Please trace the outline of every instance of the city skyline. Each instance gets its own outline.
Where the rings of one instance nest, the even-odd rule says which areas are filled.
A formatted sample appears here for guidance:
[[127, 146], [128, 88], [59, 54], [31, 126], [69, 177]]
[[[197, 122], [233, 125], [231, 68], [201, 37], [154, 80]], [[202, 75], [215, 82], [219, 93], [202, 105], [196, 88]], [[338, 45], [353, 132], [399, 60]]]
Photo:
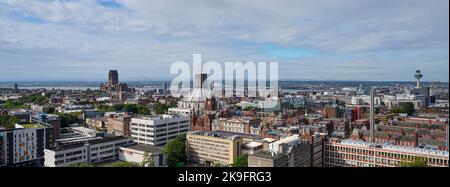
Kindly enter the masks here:
[[414, 81], [413, 73], [417, 69], [423, 70], [423, 82], [441, 81], [449, 82], [448, 1], [356, 1], [352, 0], [340, 1], [281, 1], [214, 1], [168, 1], [110, 0], [36, 1], [20, 1], [0, 0], [0, 81], [100, 81], [105, 79], [105, 72], [110, 69], [118, 69], [122, 81], [153, 80], [169, 80], [177, 75], [169, 75], [170, 65], [177, 61], [192, 62], [192, 53], [200, 53], [204, 56], [203, 62], [212, 61], [222, 62], [233, 61], [279, 61], [279, 80]]

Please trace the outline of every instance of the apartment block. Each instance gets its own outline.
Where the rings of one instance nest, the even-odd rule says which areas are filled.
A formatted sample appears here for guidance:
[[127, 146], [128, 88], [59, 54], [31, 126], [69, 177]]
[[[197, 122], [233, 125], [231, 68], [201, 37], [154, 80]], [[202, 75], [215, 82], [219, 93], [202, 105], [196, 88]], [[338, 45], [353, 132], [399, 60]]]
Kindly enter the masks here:
[[14, 129], [5, 129], [7, 128], [0, 129], [0, 166], [34, 166], [36, 167], [43, 166], [44, 158], [44, 148], [52, 146], [52, 127], [47, 124], [16, 124]]

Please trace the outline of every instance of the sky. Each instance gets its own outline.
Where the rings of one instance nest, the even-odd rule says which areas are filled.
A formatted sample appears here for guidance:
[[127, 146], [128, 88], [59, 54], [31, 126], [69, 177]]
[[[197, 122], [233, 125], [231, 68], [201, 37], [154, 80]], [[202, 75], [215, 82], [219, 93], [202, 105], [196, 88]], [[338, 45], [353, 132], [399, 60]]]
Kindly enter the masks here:
[[121, 80], [138, 80], [169, 79], [175, 76], [169, 74], [171, 65], [178, 61], [192, 62], [193, 53], [202, 54], [202, 61], [230, 62], [279, 62], [279, 79], [302, 80], [351, 80], [374, 81], [414, 81], [415, 69], [422, 69], [424, 81], [449, 81], [449, 0], [441, 0], [297, 0], [119, 0], [0, 0], [0, 81], [51, 81], [68, 80], [73, 81], [106, 80], [109, 69], [118, 69]]

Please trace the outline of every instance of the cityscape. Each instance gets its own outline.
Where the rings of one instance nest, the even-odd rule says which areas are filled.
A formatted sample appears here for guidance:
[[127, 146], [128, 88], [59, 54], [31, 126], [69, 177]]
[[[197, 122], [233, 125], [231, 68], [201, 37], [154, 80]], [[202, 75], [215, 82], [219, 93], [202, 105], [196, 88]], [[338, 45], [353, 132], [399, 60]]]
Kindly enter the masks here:
[[[410, 7], [403, 1], [348, 1], [311, 4], [311, 1], [283, 1], [278, 4], [271, 1], [216, 1], [169, 2], [208, 13], [209, 17], [194, 11], [166, 7], [171, 4], [158, 1], [99, 0], [87, 1], [38, 1], [27, 4], [20, 1], [0, 0], [0, 167], [109, 167], [148, 168], [153, 167], [202, 168], [343, 167], [449, 167], [449, 108], [448, 1], [421, 2]], [[258, 61], [258, 72], [247, 64], [231, 72], [231, 82], [204, 70], [189, 72], [193, 75], [188, 81], [176, 82], [173, 71], [174, 67], [181, 71], [188, 69], [172, 65], [193, 55], [201, 52], [207, 60], [240, 61]], [[276, 68], [270, 66], [270, 79], [259, 67], [262, 61], [278, 62]], [[245, 76], [258, 75], [253, 88], [250, 78], [238, 78], [238, 69]], [[190, 91], [178, 97], [177, 90], [186, 88]], [[169, 18], [172, 12], [179, 22]], [[224, 14], [233, 8], [232, 15]], [[31, 34], [30, 30], [35, 29], [37, 34]], [[271, 90], [265, 93], [258, 88]], [[225, 66], [225, 78], [229, 69]], [[392, 6], [396, 11], [385, 8]]]

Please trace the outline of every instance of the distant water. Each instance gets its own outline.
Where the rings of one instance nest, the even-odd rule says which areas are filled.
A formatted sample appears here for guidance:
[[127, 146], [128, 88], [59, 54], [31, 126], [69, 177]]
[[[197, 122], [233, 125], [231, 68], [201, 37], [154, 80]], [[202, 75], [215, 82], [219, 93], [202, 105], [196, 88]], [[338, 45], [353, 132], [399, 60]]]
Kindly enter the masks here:
[[35, 89], [39, 89], [54, 90], [52, 89], [59, 90], [89, 90], [87, 89], [94, 90], [99, 90], [99, 87], [47, 87], [44, 86], [40, 87], [18, 87], [21, 89], [28, 89], [30, 90]]

